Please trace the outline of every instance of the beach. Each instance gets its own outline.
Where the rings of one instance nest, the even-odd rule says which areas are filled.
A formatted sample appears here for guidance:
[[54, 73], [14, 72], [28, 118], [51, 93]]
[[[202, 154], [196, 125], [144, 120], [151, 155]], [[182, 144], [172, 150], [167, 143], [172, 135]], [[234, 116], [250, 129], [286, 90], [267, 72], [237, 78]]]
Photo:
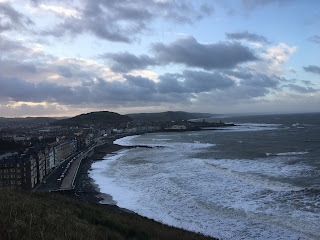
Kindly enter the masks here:
[[89, 176], [88, 174], [91, 168], [92, 163], [96, 161], [103, 161], [103, 159], [107, 154], [111, 154], [116, 152], [122, 149], [126, 148], [126, 147], [114, 144], [112, 142], [116, 139], [106, 139], [106, 144], [96, 147], [90, 155], [84, 159], [83, 159], [79, 168], [78, 173], [76, 179], [74, 192], [70, 196], [75, 199], [79, 201], [100, 203], [106, 208], [113, 210], [131, 212], [128, 210], [119, 208], [116, 204], [116, 202], [112, 200], [112, 196], [100, 192], [99, 188]]
[[73, 192], [66, 193], [66, 196], [70, 197], [76, 201], [93, 203], [94, 204], [98, 204], [104, 208], [110, 211], [115, 212], [122, 215], [129, 214], [128, 217], [133, 219], [137, 219], [137, 221], [147, 221], [150, 226], [158, 227], [163, 226], [163, 231], [165, 228], [169, 235], [171, 231], [175, 232], [179, 232], [181, 236], [180, 237], [176, 237], [173, 239], [180, 239], [183, 235], [187, 239], [211, 239], [215, 240], [215, 238], [209, 236], [205, 236], [201, 234], [183, 229], [171, 226], [161, 223], [140, 215], [128, 209], [122, 208], [116, 205], [117, 203], [113, 200], [111, 196], [105, 193], [101, 193], [99, 188], [89, 176], [89, 173], [91, 169], [91, 165], [96, 162], [103, 161], [109, 161], [104, 159], [104, 157], [109, 154], [113, 154], [120, 150], [133, 148], [135, 147], [129, 146], [122, 146], [112, 143], [117, 139], [115, 138], [112, 139], [108, 138], [105, 144], [95, 148], [95, 149], [87, 158], [83, 159], [78, 172], [76, 180], [76, 184], [75, 188]]

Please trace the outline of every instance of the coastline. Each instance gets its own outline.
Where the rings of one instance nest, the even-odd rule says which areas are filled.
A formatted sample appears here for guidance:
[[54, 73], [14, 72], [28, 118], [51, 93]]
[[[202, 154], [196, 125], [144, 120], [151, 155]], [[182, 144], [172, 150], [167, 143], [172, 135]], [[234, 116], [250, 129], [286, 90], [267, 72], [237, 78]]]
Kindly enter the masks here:
[[91, 202], [99, 204], [104, 207], [111, 210], [122, 212], [129, 212], [133, 213], [132, 211], [118, 207], [115, 202], [112, 198], [112, 196], [104, 193], [101, 193], [99, 188], [89, 176], [89, 172], [91, 168], [92, 163], [96, 161], [103, 161], [103, 158], [108, 154], [112, 154], [116, 152], [129, 147], [114, 144], [113, 142], [117, 138], [106, 139], [106, 143], [100, 146], [96, 147], [89, 157], [88, 155], [81, 163], [76, 179], [74, 193], [69, 196], [78, 201]]
[[206, 236], [200, 233], [194, 232], [184, 229], [171, 226], [165, 224], [146, 217], [140, 215], [131, 210], [119, 207], [110, 194], [101, 193], [99, 187], [95, 184], [93, 179], [90, 178], [89, 173], [92, 163], [99, 161], [103, 161], [105, 156], [108, 154], [113, 154], [123, 149], [128, 149], [138, 147], [136, 146], [123, 146], [112, 143], [117, 139], [131, 135], [126, 135], [119, 137], [105, 139], [106, 143], [100, 146], [95, 148], [93, 152], [82, 161], [80, 166], [76, 177], [75, 188], [73, 192], [66, 195], [77, 201], [83, 202], [87, 202], [97, 204], [105, 209], [118, 214], [124, 215], [129, 214], [132, 218], [145, 219], [142, 221], [148, 221], [148, 223], [153, 224], [161, 225], [165, 228], [170, 229], [176, 229], [181, 232], [181, 236], [174, 238], [175, 239], [179, 239], [184, 235], [185, 237], [189, 237], [193, 239], [206, 239], [219, 240], [215, 238], [210, 236]]

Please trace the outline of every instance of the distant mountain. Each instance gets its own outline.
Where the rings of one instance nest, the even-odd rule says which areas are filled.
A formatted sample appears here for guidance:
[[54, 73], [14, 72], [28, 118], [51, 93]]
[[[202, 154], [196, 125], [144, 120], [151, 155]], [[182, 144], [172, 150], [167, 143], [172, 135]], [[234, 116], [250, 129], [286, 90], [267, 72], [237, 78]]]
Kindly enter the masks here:
[[179, 111], [175, 112], [171, 111], [167, 111], [169, 112], [153, 113], [145, 113], [131, 114], [127, 114], [129, 117], [136, 121], [174, 121], [185, 120], [201, 118], [209, 118], [215, 116], [214, 114], [206, 113], [192, 113]]
[[68, 126], [75, 126], [96, 125], [106, 125], [124, 123], [132, 121], [133, 120], [129, 117], [124, 115], [121, 115], [117, 113], [105, 111], [102, 111], [98, 112], [93, 112], [85, 114], [82, 114], [71, 118], [60, 120], [59, 120], [53, 123], [53, 125]]
[[39, 124], [48, 123], [56, 121], [56, 119], [47, 117], [35, 117], [17, 118], [8, 118], [0, 117], [0, 124], [8, 125], [13, 124], [22, 124], [26, 125], [33, 124]]

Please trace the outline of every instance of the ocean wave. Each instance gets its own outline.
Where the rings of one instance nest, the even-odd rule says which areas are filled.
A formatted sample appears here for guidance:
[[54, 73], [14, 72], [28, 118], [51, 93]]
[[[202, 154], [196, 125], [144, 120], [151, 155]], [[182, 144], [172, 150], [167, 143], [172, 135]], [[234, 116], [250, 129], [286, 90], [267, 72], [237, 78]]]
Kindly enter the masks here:
[[132, 143], [132, 140], [140, 136], [141, 135], [135, 135], [131, 136], [128, 136], [121, 138], [118, 139], [113, 142], [115, 144], [117, 144], [123, 146], [134, 146], [136, 145]]
[[274, 191], [280, 192], [278, 191], [300, 191], [304, 189], [302, 187], [298, 187], [288, 183], [284, 183], [280, 182], [275, 179], [270, 179], [263, 175], [264, 174], [259, 174], [252, 172], [239, 172], [235, 170], [232, 170], [228, 168], [220, 167], [216, 165], [205, 162], [203, 162], [205, 166], [206, 166], [215, 170], [223, 173], [239, 180], [243, 182], [245, 182], [253, 186], [257, 186]]
[[308, 152], [292, 152], [276, 153], [268, 153], [267, 151], [266, 156], [286, 156], [301, 155], [308, 154]]
[[153, 138], [150, 140], [158, 143], [148, 143], [143, 140], [139, 142], [135, 141], [140, 135], [135, 135], [133, 136], [129, 136], [118, 139], [114, 141], [114, 144], [116, 144], [124, 146], [137, 146], [162, 147], [166, 147], [174, 149], [178, 151], [194, 150], [207, 148], [216, 146], [216, 144], [208, 143], [200, 143], [200, 141], [195, 141], [190, 143], [172, 142], [165, 142], [172, 140], [168, 138], [164, 139]]
[[231, 131], [235, 132], [250, 131], [260, 131], [275, 130], [280, 129], [282, 126], [282, 124], [276, 124], [258, 123], [236, 123], [235, 122], [236, 126], [226, 128], [222, 128], [218, 130], [221, 131], [226, 131], [230, 132]]

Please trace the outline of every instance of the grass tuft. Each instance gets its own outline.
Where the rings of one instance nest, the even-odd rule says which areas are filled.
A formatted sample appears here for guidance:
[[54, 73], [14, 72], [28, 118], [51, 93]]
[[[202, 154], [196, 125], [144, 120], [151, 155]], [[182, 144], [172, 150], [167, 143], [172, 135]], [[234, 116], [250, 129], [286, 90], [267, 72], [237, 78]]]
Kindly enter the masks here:
[[214, 239], [209, 237], [168, 226], [140, 216], [136, 214], [121, 212], [121, 213], [106, 209], [98, 204], [77, 202], [57, 194], [51, 193], [31, 193], [16, 189], [8, 189], [4, 188], [0, 190], [0, 239], [3, 240], [69, 240], [88, 240], [103, 239], [108, 240], [137, 239], [141, 240], [156, 239], [176, 239], [191, 240]]

